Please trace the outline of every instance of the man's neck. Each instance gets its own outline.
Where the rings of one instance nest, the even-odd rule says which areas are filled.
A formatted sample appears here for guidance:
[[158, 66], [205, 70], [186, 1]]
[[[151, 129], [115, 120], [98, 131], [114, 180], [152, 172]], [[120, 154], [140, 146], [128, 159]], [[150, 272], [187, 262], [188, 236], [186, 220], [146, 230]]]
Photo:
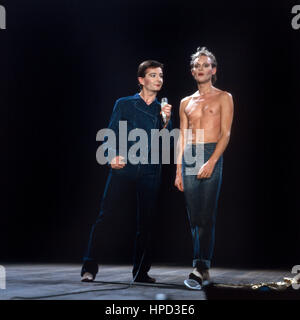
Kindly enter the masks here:
[[149, 105], [155, 100], [157, 93], [155, 92], [151, 92], [153, 91], [149, 92], [148, 90], [142, 89], [140, 93], [139, 94], [143, 100], [144, 100], [147, 105]]
[[204, 83], [198, 83], [198, 90], [200, 95], [203, 95], [212, 91], [213, 87], [211, 81]]

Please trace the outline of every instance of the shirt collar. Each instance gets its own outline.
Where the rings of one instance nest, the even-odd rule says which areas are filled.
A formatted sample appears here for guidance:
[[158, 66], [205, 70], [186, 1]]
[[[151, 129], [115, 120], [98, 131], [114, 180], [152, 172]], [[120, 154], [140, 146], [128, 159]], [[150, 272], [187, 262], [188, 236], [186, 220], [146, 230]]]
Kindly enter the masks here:
[[139, 99], [143, 102], [149, 107], [154, 103], [159, 104], [159, 102], [157, 98], [157, 96], [150, 105], [147, 105], [146, 103], [142, 98], [139, 93], [136, 93], [134, 96], [134, 97]]

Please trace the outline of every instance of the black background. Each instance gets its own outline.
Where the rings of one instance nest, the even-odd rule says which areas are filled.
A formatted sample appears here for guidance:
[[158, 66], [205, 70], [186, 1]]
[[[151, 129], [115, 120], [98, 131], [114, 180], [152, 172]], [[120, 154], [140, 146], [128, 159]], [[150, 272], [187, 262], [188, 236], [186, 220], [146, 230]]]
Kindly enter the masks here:
[[[157, 59], [165, 64], [165, 84], [158, 98], [166, 95], [173, 106], [175, 127], [178, 127], [178, 111], [180, 100], [197, 89], [189, 70], [190, 55], [200, 46], [206, 46], [216, 55], [218, 62], [218, 80], [215, 87], [231, 92], [235, 103], [235, 112], [230, 143], [224, 154], [224, 171], [216, 231], [216, 242], [213, 266], [250, 267], [291, 267], [299, 263], [299, 226], [300, 218], [298, 185], [299, 93], [299, 48], [300, 30], [293, 30], [291, 8], [298, 2], [280, 1], [221, 2], [211, 1], [110, 1], [78, 0], [8, 1], [1, 0], [0, 4], [5, 6], [7, 15], [7, 30], [0, 30], [1, 178], [1, 212], [0, 261], [55, 262], [80, 262], [91, 226], [97, 216], [108, 169], [96, 163], [96, 132], [107, 126], [114, 102], [117, 98], [137, 93], [136, 69], [139, 63], [147, 59]], [[182, 194], [174, 188], [175, 166], [165, 166], [158, 218], [155, 225], [154, 262], [190, 264], [192, 255], [191, 237]], [[122, 217], [124, 223], [113, 237], [111, 229], [107, 233], [105, 256], [108, 262], [131, 262], [134, 234], [134, 214], [124, 211]]]

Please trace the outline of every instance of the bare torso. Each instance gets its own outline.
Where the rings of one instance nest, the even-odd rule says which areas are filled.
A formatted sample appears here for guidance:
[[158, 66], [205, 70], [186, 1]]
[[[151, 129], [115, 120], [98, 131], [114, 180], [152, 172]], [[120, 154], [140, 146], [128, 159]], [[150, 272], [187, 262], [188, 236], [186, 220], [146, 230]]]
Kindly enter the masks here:
[[[188, 122], [188, 129], [192, 129], [191, 130], [192, 135], [189, 135], [187, 142], [190, 143], [198, 143], [202, 142], [207, 143], [216, 142], [220, 139], [221, 133], [221, 95], [224, 91], [215, 88], [214, 87], [212, 91], [206, 94], [200, 95], [199, 91], [188, 97], [184, 99], [185, 101], [185, 105], [184, 112], [187, 118]], [[198, 135], [196, 135], [196, 129], [204, 129], [198, 131]], [[200, 134], [202, 132], [204, 136]]]

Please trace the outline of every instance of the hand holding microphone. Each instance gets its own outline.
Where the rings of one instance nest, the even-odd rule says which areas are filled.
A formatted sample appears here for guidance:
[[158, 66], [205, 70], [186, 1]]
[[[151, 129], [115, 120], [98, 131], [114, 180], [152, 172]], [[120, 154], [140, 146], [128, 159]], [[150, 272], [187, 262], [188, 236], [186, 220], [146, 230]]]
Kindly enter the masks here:
[[168, 104], [168, 100], [165, 96], [163, 99], [162, 97], [161, 104], [161, 113], [164, 123], [165, 123], [169, 120], [171, 116], [171, 112], [172, 106]]

